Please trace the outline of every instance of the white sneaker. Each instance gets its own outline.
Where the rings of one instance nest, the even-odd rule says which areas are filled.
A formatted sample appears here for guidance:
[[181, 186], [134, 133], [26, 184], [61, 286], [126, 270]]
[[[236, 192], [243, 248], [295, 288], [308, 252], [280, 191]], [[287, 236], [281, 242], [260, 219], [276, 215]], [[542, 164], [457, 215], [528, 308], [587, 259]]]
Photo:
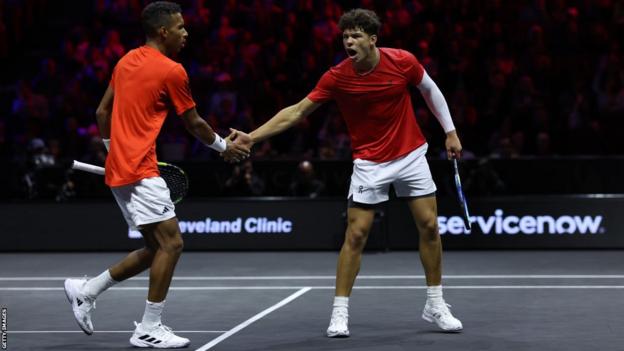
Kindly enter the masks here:
[[442, 300], [439, 302], [432, 302], [428, 300], [425, 305], [422, 316], [423, 319], [431, 323], [435, 322], [442, 330], [452, 332], [461, 331], [463, 328], [461, 321], [454, 317], [451, 313], [449, 307], [452, 306], [446, 303]]
[[88, 279], [84, 278], [82, 279], [66, 279], [64, 283], [64, 290], [67, 298], [72, 307], [75, 318], [79, 326], [87, 335], [91, 335], [93, 332], [93, 325], [91, 319], [92, 310], [95, 309], [95, 300], [85, 296], [81, 291]]
[[190, 344], [190, 340], [185, 338], [179, 337], [174, 334], [171, 328], [160, 324], [150, 330], [143, 330], [142, 323], [135, 323], [136, 328], [129, 342], [135, 347], [148, 348], [182, 348], [186, 347]]
[[338, 337], [349, 337], [348, 320], [348, 310], [345, 308], [339, 308], [333, 310], [329, 326], [326, 332], [327, 336], [331, 338]]

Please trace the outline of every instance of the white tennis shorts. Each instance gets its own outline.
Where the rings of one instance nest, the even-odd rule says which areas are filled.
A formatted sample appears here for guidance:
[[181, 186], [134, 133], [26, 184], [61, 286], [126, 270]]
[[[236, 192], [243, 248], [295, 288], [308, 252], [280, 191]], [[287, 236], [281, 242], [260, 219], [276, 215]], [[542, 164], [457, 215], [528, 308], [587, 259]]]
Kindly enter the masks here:
[[415, 197], [427, 195], [434, 193], [436, 189], [425, 155], [428, 147], [426, 143], [408, 154], [397, 159], [380, 163], [359, 159], [354, 160], [353, 170], [348, 198], [353, 197], [353, 202], [367, 204], [375, 204], [389, 200], [389, 188], [392, 183], [397, 197]]
[[164, 221], [175, 217], [175, 206], [170, 198], [170, 192], [164, 180], [160, 177], [150, 177], [128, 185], [110, 188], [131, 230], [140, 230], [142, 225]]

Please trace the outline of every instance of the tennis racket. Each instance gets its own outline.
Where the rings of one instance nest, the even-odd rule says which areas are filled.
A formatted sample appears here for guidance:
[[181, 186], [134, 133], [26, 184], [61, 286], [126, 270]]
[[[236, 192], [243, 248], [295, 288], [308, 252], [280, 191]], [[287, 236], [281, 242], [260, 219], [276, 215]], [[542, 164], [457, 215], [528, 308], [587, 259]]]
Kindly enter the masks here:
[[[182, 169], [174, 165], [163, 162], [158, 162], [158, 168], [160, 173], [160, 177], [165, 181], [170, 191], [170, 195], [171, 199], [174, 204], [181, 202], [188, 192], [189, 182], [187, 175]], [[74, 160], [72, 167], [73, 169], [100, 175], [105, 175], [105, 168], [81, 162]]]
[[460, 206], [462, 218], [464, 223], [464, 225], [467, 230], [471, 230], [470, 215], [469, 216], [468, 206], [465, 195], [464, 195], [459, 174], [458, 167], [457, 159], [453, 158], [454, 174], [454, 180], [457, 192], [458, 200]]

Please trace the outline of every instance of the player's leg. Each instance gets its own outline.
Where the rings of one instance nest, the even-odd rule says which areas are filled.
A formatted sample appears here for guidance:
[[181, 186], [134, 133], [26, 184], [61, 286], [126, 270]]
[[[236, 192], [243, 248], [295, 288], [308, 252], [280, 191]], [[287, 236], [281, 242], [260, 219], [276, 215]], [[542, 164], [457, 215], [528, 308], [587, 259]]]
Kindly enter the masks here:
[[137, 324], [134, 333], [130, 340], [131, 344], [138, 347], [171, 348], [185, 347], [190, 344], [190, 340], [176, 336], [170, 329], [162, 325], [161, 318], [166, 298], [175, 268], [183, 248], [183, 242], [176, 217], [161, 222], [144, 225], [141, 231], [145, 238], [153, 238], [158, 244], [151, 266], [148, 296], [144, 313], [141, 323]]
[[345, 240], [341, 249], [337, 265], [335, 295], [331, 319], [327, 332], [327, 337], [345, 337], [349, 336], [348, 323], [348, 299], [351, 293], [355, 280], [360, 268], [362, 253], [368, 237], [374, 218], [375, 213], [374, 208], [368, 206], [364, 207], [358, 207], [350, 206], [347, 212], [348, 222], [345, 234]]
[[463, 328], [462, 323], [452, 315], [447, 304], [443, 298], [441, 281], [442, 271], [442, 245], [437, 223], [437, 205], [435, 195], [409, 199], [408, 204], [418, 230], [419, 236], [419, 249], [421, 261], [425, 272], [427, 287], [427, 298], [423, 312], [422, 318], [430, 322], [435, 322], [442, 330], [449, 331], [458, 331]]
[[133, 277], [151, 267], [155, 254], [158, 249], [158, 243], [153, 236], [147, 235], [141, 230], [145, 243], [145, 247], [134, 251], [127, 255], [126, 257], [109, 268], [110, 275], [115, 280], [119, 282]]
[[448, 331], [456, 331], [462, 328], [461, 322], [452, 316], [442, 296], [441, 278], [442, 274], [442, 246], [437, 223], [437, 204], [435, 195], [436, 189], [426, 158], [427, 144], [425, 144], [391, 165], [391, 166], [399, 175], [393, 183], [397, 196], [406, 199], [419, 233], [419, 248], [420, 258], [425, 272], [427, 287], [427, 300], [423, 314], [423, 318], [431, 322], [436, 322], [441, 329]]
[[399, 175], [393, 183], [397, 197], [406, 199], [419, 233], [420, 257], [425, 271], [427, 286], [439, 286], [441, 282], [441, 261], [442, 251], [441, 242], [437, 228], [437, 205], [435, 196], [436, 188], [426, 158], [427, 145], [425, 144], [404, 157], [391, 164], [391, 168]]
[[374, 218], [374, 205], [387, 200], [389, 185], [392, 179], [384, 170], [383, 165], [373, 162], [356, 159], [354, 163], [353, 172], [348, 196], [349, 204], [347, 215], [347, 228], [345, 234], [345, 239], [338, 260], [336, 278], [336, 287], [331, 319], [327, 332], [328, 337], [349, 337], [348, 322], [348, 304], [353, 285], [360, 268], [362, 252], [366, 243]]
[[95, 306], [95, 300], [100, 294], [117, 283], [134, 276], [144, 271], [151, 266], [152, 261], [157, 248], [157, 242], [152, 238], [145, 238], [146, 247], [132, 252], [123, 259], [92, 279], [69, 279], [65, 280], [64, 286], [67, 298], [72, 305], [73, 312], [78, 324], [85, 333], [89, 335], [93, 334], [93, 325], [91, 319], [91, 315]]
[[336, 288], [335, 290], [336, 296], [350, 296], [355, 280], [360, 268], [362, 253], [367, 241], [369, 232], [373, 222], [375, 212], [373, 208], [350, 207], [347, 212], [348, 222], [345, 234], [345, 240], [341, 249], [337, 265], [336, 282]]
[[428, 196], [408, 199], [407, 202], [417, 227], [419, 235], [419, 250], [421, 262], [425, 272], [427, 286], [437, 286], [441, 284], [441, 274], [442, 246], [437, 224], [437, 204], [435, 194]]
[[153, 238], [158, 244], [158, 248], [155, 253], [150, 269], [150, 279], [148, 297], [148, 301], [159, 302], [165, 300], [176, 265], [183, 249], [183, 240], [179, 228], [177, 218], [174, 217], [165, 221], [143, 226], [142, 232], [144, 236]]
[[[82, 330], [90, 336], [93, 332], [93, 325], [91, 319], [91, 315], [95, 306], [95, 300], [101, 293], [114, 285], [139, 273], [150, 267], [158, 244], [153, 237], [144, 237], [145, 247], [131, 253], [119, 262], [92, 279], [67, 279], [64, 283], [65, 293], [72, 307], [75, 319]], [[113, 188], [112, 193], [129, 227], [134, 229], [138, 227], [136, 220], [140, 218], [136, 216], [137, 204], [133, 203], [145, 188], [149, 188], [152, 181], [145, 181], [146, 185], [141, 182], [121, 187]]]

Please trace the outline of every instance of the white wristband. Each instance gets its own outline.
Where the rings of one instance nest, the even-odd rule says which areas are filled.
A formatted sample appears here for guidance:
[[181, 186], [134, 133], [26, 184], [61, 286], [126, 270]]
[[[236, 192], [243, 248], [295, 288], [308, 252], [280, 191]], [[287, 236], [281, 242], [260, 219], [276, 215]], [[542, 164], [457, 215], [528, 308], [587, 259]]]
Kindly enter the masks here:
[[110, 147], [110, 139], [107, 139], [103, 138], [102, 141], [107, 151], [109, 151]]
[[226, 141], [217, 134], [215, 132], [215, 139], [213, 143], [207, 146], [218, 152], [222, 152], [226, 151], [227, 146]]

